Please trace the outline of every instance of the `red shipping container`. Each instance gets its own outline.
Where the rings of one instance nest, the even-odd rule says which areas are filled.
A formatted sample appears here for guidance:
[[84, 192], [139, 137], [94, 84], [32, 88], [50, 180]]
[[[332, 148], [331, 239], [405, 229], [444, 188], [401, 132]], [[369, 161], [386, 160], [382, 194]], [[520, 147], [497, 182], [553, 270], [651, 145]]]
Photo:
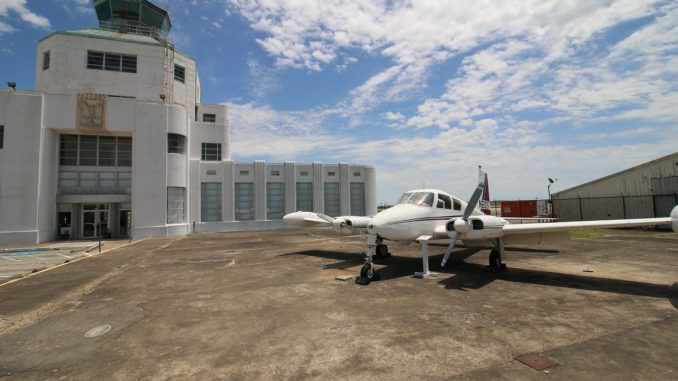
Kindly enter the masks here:
[[501, 217], [534, 217], [539, 216], [538, 200], [519, 200], [517, 201], [501, 201]]

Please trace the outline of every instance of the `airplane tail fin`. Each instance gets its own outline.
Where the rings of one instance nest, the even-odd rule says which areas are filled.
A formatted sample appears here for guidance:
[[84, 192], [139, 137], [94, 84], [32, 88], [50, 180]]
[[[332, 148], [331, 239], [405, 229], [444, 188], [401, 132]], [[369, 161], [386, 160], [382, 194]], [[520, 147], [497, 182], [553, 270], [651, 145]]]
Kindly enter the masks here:
[[487, 173], [485, 173], [484, 176], [484, 188], [482, 196], [480, 202], [479, 201], [480, 210], [487, 215], [491, 215], [491, 206], [490, 201], [489, 186]]

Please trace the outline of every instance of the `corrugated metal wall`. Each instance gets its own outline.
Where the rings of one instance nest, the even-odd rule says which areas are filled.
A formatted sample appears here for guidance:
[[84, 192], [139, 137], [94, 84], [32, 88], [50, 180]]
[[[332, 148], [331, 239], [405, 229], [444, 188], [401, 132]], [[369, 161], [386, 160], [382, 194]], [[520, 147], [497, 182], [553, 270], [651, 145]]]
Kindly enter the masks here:
[[671, 210], [678, 202], [678, 153], [676, 153], [607, 177], [553, 194], [553, 215], [563, 221], [567, 221], [644, 218], [669, 216]]

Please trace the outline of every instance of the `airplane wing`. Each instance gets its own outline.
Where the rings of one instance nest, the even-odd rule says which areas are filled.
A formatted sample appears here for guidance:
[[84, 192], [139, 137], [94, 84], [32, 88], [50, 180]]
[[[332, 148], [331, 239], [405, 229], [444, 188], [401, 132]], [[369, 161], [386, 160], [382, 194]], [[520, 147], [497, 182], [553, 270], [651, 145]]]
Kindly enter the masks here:
[[307, 212], [300, 211], [288, 214], [283, 217], [283, 222], [289, 225], [301, 227], [307, 227], [328, 226], [340, 231], [344, 234], [353, 234], [366, 231], [368, 224], [372, 217], [358, 216], [346, 216], [332, 217], [321, 213], [313, 212]]
[[568, 222], [537, 223], [521, 224], [507, 224], [501, 228], [505, 235], [536, 233], [543, 233], [599, 228], [633, 227], [672, 224], [672, 218], [667, 217], [665, 218], [624, 219], [614, 220], [580, 221]]

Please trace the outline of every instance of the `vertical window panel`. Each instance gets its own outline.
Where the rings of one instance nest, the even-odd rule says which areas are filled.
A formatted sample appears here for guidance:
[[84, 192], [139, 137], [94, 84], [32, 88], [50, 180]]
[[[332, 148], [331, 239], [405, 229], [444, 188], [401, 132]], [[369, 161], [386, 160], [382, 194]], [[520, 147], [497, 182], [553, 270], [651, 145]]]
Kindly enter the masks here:
[[115, 166], [115, 159], [116, 141], [116, 137], [99, 137], [99, 149], [98, 154], [99, 162], [99, 166]]
[[235, 220], [240, 221], [253, 220], [255, 219], [254, 212], [254, 183], [234, 183], [234, 194]]
[[282, 219], [284, 212], [285, 207], [284, 198], [284, 183], [278, 182], [270, 182], [266, 184], [267, 214], [267, 220], [275, 220]]
[[324, 183], [324, 213], [330, 216], [335, 217], [340, 215], [340, 202], [339, 183], [329, 183]]
[[97, 136], [80, 136], [79, 147], [79, 166], [97, 166]]
[[124, 137], [119, 137], [117, 143], [117, 166], [132, 166], [132, 138]]
[[167, 224], [174, 224], [181, 223], [185, 222], [185, 188], [181, 187], [167, 187]]
[[216, 222], [221, 221], [221, 183], [201, 183], [201, 222]]
[[296, 207], [297, 211], [313, 211], [313, 184], [310, 182], [297, 182], [296, 185]]
[[202, 143], [201, 160], [206, 161], [221, 161], [221, 143]]
[[168, 133], [168, 153], [173, 153], [184, 154], [185, 150], [185, 136], [178, 134]]
[[350, 214], [354, 216], [365, 216], [365, 200], [364, 183], [351, 182], [350, 187], [350, 207], [351, 211]]

